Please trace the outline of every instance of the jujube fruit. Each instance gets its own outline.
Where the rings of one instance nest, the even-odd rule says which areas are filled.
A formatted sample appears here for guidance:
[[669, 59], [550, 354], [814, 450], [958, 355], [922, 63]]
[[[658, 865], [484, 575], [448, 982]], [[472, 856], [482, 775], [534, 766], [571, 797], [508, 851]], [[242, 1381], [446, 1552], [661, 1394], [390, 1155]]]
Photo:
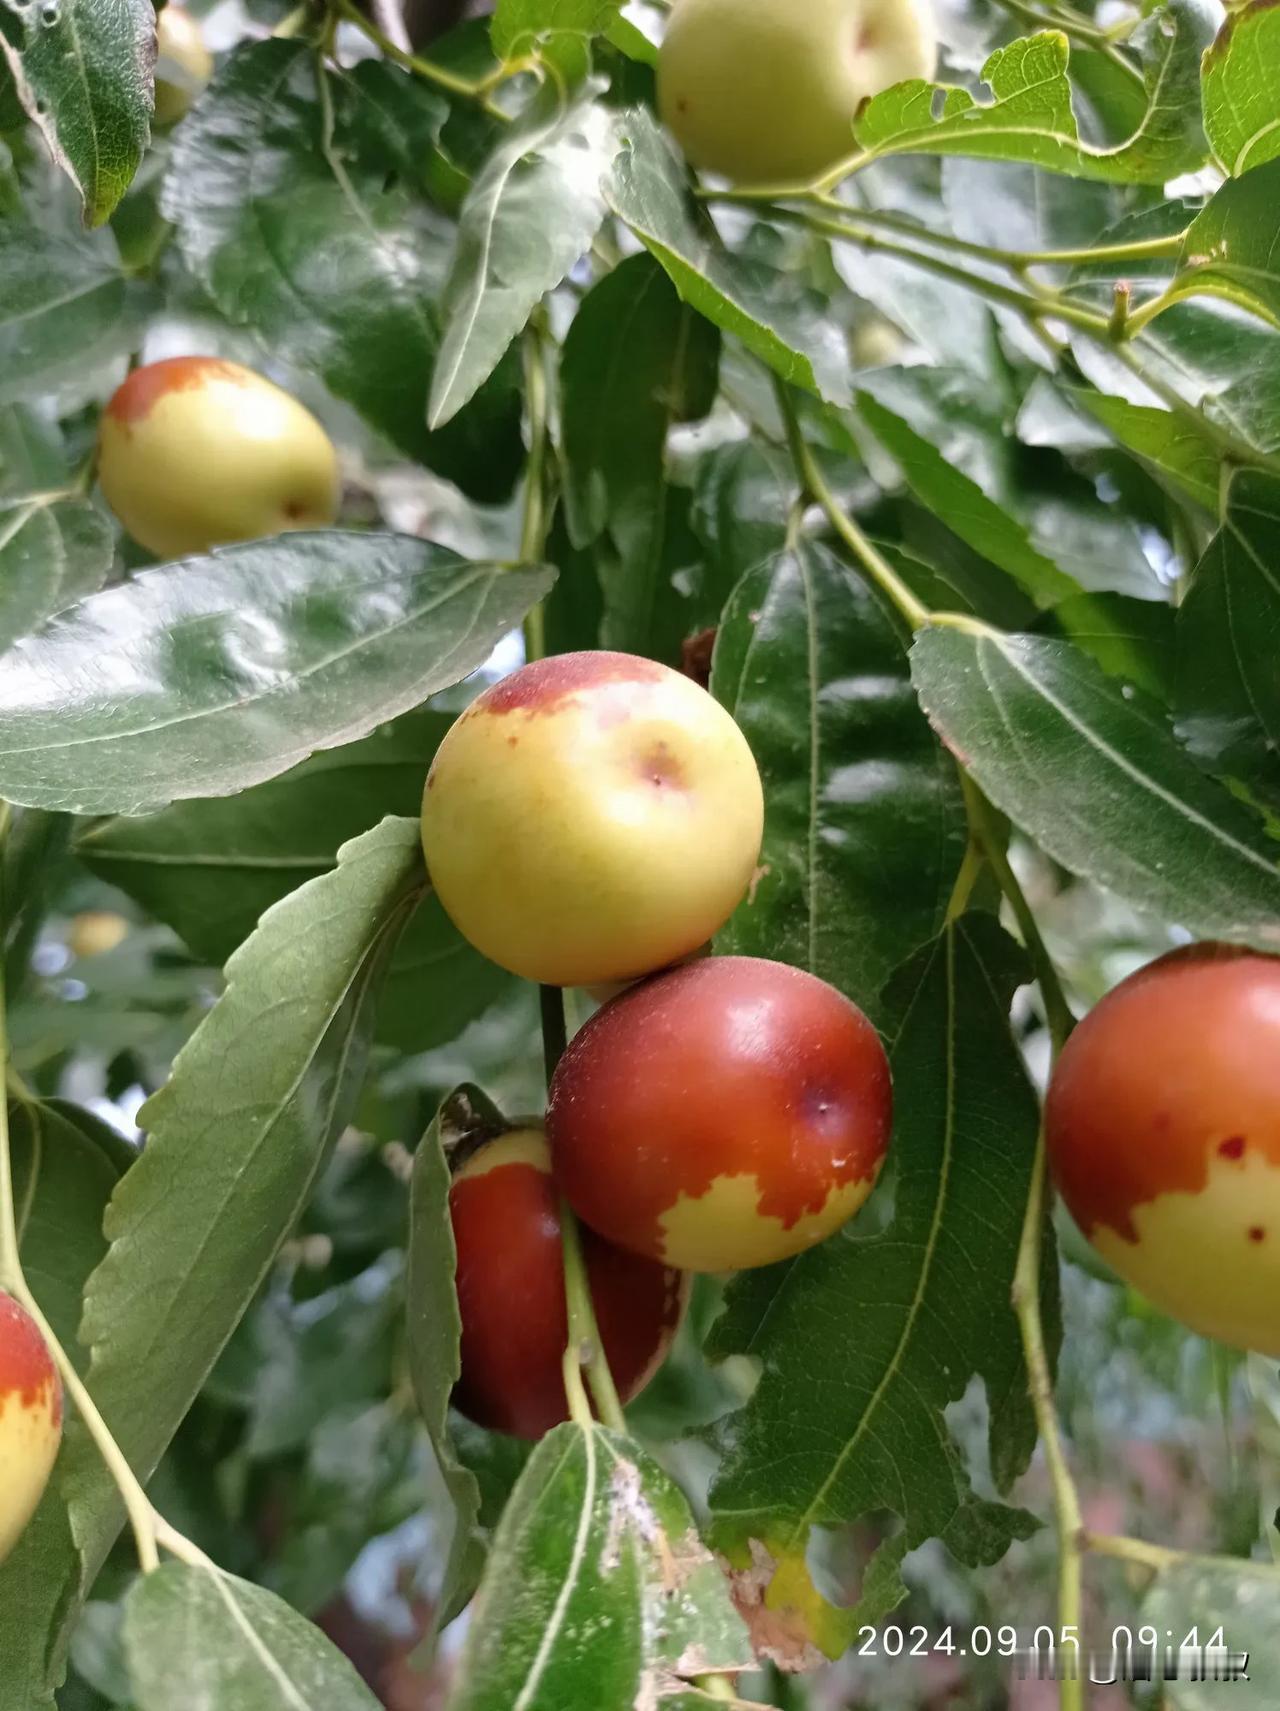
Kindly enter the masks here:
[[159, 557], [166, 559], [201, 553], [218, 544], [262, 538], [288, 530], [327, 527], [336, 519], [340, 494], [337, 456], [321, 424], [296, 400], [262, 376], [235, 363], [207, 357], [182, 357], [151, 363], [132, 372], [108, 402], [99, 427], [99, 480], [106, 500], [129, 534]]
[[631, 1251], [689, 1270], [711, 1272], [769, 1264], [808, 1248], [842, 1226], [862, 1205], [875, 1183], [891, 1136], [892, 1092], [888, 1061], [876, 1031], [864, 1014], [837, 990], [802, 970], [754, 958], [722, 957], [696, 962], [635, 986], [597, 1012], [571, 1041], [553, 1079], [546, 1125], [557, 1179], [572, 1207], [591, 1228]]
[[933, 75], [938, 52], [928, 0], [677, 0], [658, 58], [658, 97], [661, 116], [693, 163], [743, 183], [809, 182], [854, 152], [853, 119], [864, 100], [901, 81]]
[[8, 1557], [30, 1521], [44, 1493], [58, 1453], [62, 1424], [62, 1384], [40, 1329], [23, 1306], [0, 1291], [0, 1563]]
[[211, 80], [214, 63], [197, 20], [180, 7], [167, 4], [157, 15], [157, 55], [155, 71], [155, 120], [158, 126], [170, 126], [182, 119]]
[[[561, 1365], [569, 1335], [559, 1213], [545, 1136], [537, 1129], [514, 1131], [486, 1144], [456, 1172], [448, 1202], [457, 1251], [456, 1285], [462, 1323], [461, 1374], [452, 1399], [461, 1412], [480, 1425], [534, 1440], [569, 1417]], [[602, 1346], [622, 1402], [637, 1395], [659, 1366], [682, 1319], [688, 1283], [678, 1272], [630, 1254], [584, 1229], [583, 1251]]]
[[1047, 1155], [1056, 1185], [1081, 1229], [1116, 1272], [1160, 1309], [1195, 1330], [1234, 1346], [1280, 1357], [1280, 959], [1226, 946], [1204, 945], [1168, 954], [1122, 982], [1093, 1009], [1068, 1040], [1052, 1078], [1046, 1106]]
[[117, 948], [129, 936], [129, 921], [120, 914], [110, 911], [91, 910], [82, 912], [73, 917], [67, 932], [67, 947], [75, 957], [83, 959], [105, 954]]
[[481, 695], [451, 728], [436, 754], [423, 796], [422, 833], [427, 866], [441, 904], [461, 933], [490, 959], [520, 976], [546, 984], [586, 986], [640, 976], [694, 952], [722, 926], [746, 892], [756, 869], [763, 828], [763, 795], [750, 746], [728, 713], [694, 682], [656, 662], [620, 653], [582, 651], [529, 664]]

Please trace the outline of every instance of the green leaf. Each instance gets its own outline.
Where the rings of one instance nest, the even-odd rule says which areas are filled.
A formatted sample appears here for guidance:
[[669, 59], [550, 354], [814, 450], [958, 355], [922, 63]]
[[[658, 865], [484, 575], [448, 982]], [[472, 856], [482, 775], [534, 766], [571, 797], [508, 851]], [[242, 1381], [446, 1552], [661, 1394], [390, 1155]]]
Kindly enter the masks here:
[[63, 876], [62, 865], [73, 826], [69, 816], [46, 814], [36, 810], [20, 808], [12, 811], [0, 856], [0, 877], [5, 915], [2, 943], [5, 960], [4, 974], [12, 992], [17, 992], [29, 971], [30, 954], [54, 888]]
[[417, 1403], [454, 1509], [454, 1527], [440, 1595], [439, 1623], [449, 1622], [464, 1607], [478, 1584], [486, 1555], [486, 1542], [479, 1524], [481, 1486], [459, 1454], [449, 1423], [449, 1400], [460, 1373], [461, 1321], [455, 1285], [456, 1247], [448, 1202], [450, 1175], [444, 1148], [502, 1132], [507, 1126], [502, 1116], [477, 1088], [456, 1089], [444, 1103], [416, 1150], [412, 1182], [406, 1289], [409, 1366]]
[[116, 246], [109, 233], [67, 235], [15, 221], [0, 222], [0, 404], [39, 399], [66, 382], [83, 380], [84, 375], [131, 349], [139, 328], [143, 294], [121, 274]]
[[460, 1033], [518, 985], [515, 978], [483, 956], [454, 927], [434, 893], [428, 893], [402, 936], [386, 978], [385, 992], [378, 1019], [378, 1041], [408, 1055], [448, 1046]]
[[559, 285], [589, 247], [604, 218], [603, 179], [616, 148], [612, 115], [594, 100], [595, 90], [571, 100], [555, 81], [548, 81], [527, 112], [508, 130], [477, 177], [462, 207], [456, 244], [443, 299], [444, 334], [428, 405], [429, 424], [436, 428], [454, 416], [490, 376], [544, 294]]
[[392, 1531], [422, 1511], [426, 1448], [416, 1422], [394, 1398], [367, 1406], [347, 1405], [313, 1426], [307, 1442], [305, 1471], [290, 1491], [290, 1528], [267, 1572], [272, 1590], [305, 1613], [318, 1612], [340, 1595], [345, 1578], [371, 1539]]
[[669, 557], [688, 543], [679, 501], [668, 485], [667, 440], [673, 425], [706, 416], [715, 402], [720, 342], [717, 329], [681, 302], [668, 276], [646, 252], [625, 260], [585, 296], [564, 343], [561, 374], [567, 520], [573, 544], [585, 547], [606, 534], [617, 556], [605, 555], [601, 570], [604, 597], [600, 641], [604, 647], [670, 658], [683, 640], [681, 606], [672, 595]]
[[108, 521], [90, 502], [68, 495], [69, 473], [56, 438], [30, 411], [16, 407], [0, 411], [0, 652], [62, 608], [99, 587], [111, 569], [115, 537]]
[[[1010, 1293], [1036, 1148], [1039, 1108], [1008, 1021], [1013, 991], [1028, 978], [1023, 955], [991, 917], [970, 914], [945, 930], [893, 983], [892, 1058], [897, 1107], [892, 1163], [895, 1187], [892, 1222], [880, 1232], [860, 1237], [855, 1226], [793, 1261], [736, 1278], [708, 1344], [712, 1357], [749, 1354], [763, 1369], [750, 1403], [724, 1425], [725, 1460], [710, 1494], [715, 1538], [746, 1565], [750, 1541], [758, 1573], [762, 1546], [776, 1567], [769, 1603], [781, 1620], [794, 1611], [818, 1642], [835, 1653], [851, 1640], [858, 1620], [874, 1621], [904, 1596], [896, 1566], [904, 1552], [935, 1536], [970, 1566], [993, 1562], [1038, 1525], [1028, 1513], [975, 1496], [943, 1415], [976, 1375], [984, 1381], [991, 1410], [994, 1460], [1008, 1478], [1029, 1459], [1036, 1438]], [[855, 1613], [820, 1606], [803, 1565], [809, 1530], [847, 1523], [884, 1509], [903, 1520]]]
[[1096, 660], [1107, 674], [1132, 684], [1166, 706], [1172, 705], [1176, 654], [1175, 611], [1169, 604], [1112, 593], [1082, 593], [1055, 606], [1051, 616], [1057, 630]]
[[83, 1284], [108, 1251], [102, 1227], [104, 1211], [117, 1183], [136, 1154], [124, 1140], [88, 1112], [56, 1101], [48, 1104], [17, 1104], [10, 1107], [15, 1199], [21, 1255], [26, 1278], [60, 1342], [81, 1370], [87, 1365], [87, 1354], [79, 1339]]
[[1199, 769], [1176, 741], [1166, 719], [1129, 686], [1120, 684], [1072, 644], [1055, 640], [939, 627], [923, 632], [912, 651], [913, 676], [924, 707], [937, 731], [996, 805], [1069, 870], [1114, 892], [1137, 908], [1180, 924], [1193, 935], [1280, 949], [1280, 847], [1267, 841], [1251, 815]]
[[318, 69], [314, 51], [306, 42], [275, 40], [237, 47], [196, 109], [176, 132], [164, 206], [185, 261], [225, 317], [255, 334], [266, 350], [319, 377], [403, 453], [459, 483], [472, 497], [488, 502], [507, 497], [522, 458], [518, 400], [508, 385], [496, 383], [445, 433], [427, 432], [427, 395], [441, 337], [438, 303], [451, 228], [420, 192], [421, 176], [448, 110], [439, 94], [394, 66], [368, 59], [349, 71]]
[[1280, 577], [1280, 480], [1254, 472], [1239, 472], [1229, 484], [1223, 525], [1197, 567], [1187, 596], [1178, 613], [1178, 707], [1180, 731], [1194, 754], [1213, 770], [1234, 774], [1274, 797], [1280, 796]]
[[1080, 140], [1067, 76], [1069, 48], [1066, 36], [1053, 30], [1018, 39], [996, 50], [982, 67], [981, 78], [990, 87], [991, 100], [980, 103], [966, 87], [914, 80], [902, 83], [871, 99], [854, 123], [855, 137], [869, 160], [897, 153], [957, 154], [1028, 163], [1050, 171], [1117, 183], [1159, 184], [1202, 165], [1206, 152], [1197, 99], [1200, 57], [1212, 25], [1199, 0], [1169, 0], [1135, 32], [1131, 43], [1141, 53], [1148, 111], [1134, 135], [1114, 148], [1095, 147]]
[[703, 547], [703, 578], [711, 594], [713, 608], [719, 610], [744, 574], [780, 552], [786, 539], [786, 514], [795, 495], [795, 476], [789, 457], [755, 437], [717, 447], [700, 460], [694, 479], [694, 501], [690, 522]]
[[[1209, 421], [1268, 455], [1280, 448], [1274, 400], [1280, 388], [1280, 342], [1273, 328], [1211, 297], [1178, 300], [1143, 327], [1128, 359], [1087, 337], [1073, 339], [1072, 353], [1086, 378], [1102, 393], [1120, 397], [1135, 405], [1169, 407], [1172, 394], [1192, 405]], [[1105, 247], [1183, 236], [1196, 209], [1187, 204], [1169, 200], [1123, 219], [1098, 238], [1104, 254], [1074, 269], [1068, 283], [1073, 296], [1109, 313], [1118, 283], [1128, 285], [1137, 304], [1157, 297], [1169, 287], [1176, 267], [1173, 258], [1118, 259], [1105, 253]]]
[[688, 1679], [704, 1673], [736, 1671], [752, 1661], [743, 1626], [732, 1608], [722, 1573], [699, 1539], [686, 1501], [672, 1482], [628, 1440], [607, 1431], [568, 1424], [557, 1428], [536, 1447], [503, 1517], [475, 1607], [447, 1711], [588, 1711], [677, 1702]]
[[176, 1059], [169, 1083], [146, 1104], [140, 1117], [149, 1142], [111, 1204], [106, 1225], [112, 1246], [87, 1292], [84, 1334], [94, 1350], [94, 1388], [143, 1469], [151, 1467], [252, 1298], [314, 1186], [328, 1149], [348, 1120], [358, 1093], [380, 981], [391, 949], [423, 884], [417, 823], [390, 818], [340, 851], [338, 868], [304, 886], [274, 907], [226, 966], [227, 988]]
[[1190, 415], [1138, 404], [1091, 389], [1064, 387], [1066, 397], [1097, 419], [1120, 444], [1137, 455], [1163, 484], [1188, 495], [1208, 509], [1217, 511], [1222, 457], [1210, 438]]
[[867, 392], [860, 392], [857, 399], [859, 415], [898, 464], [909, 487], [927, 508], [937, 513], [954, 532], [985, 557], [1012, 576], [1042, 609], [1079, 591], [1078, 585], [1033, 545], [1022, 525], [984, 494], [981, 488], [906, 422]]
[[622, 146], [607, 189], [609, 204], [668, 272], [681, 298], [718, 327], [734, 336], [786, 380], [839, 404], [848, 401], [848, 355], [842, 338], [825, 314], [808, 314], [796, 307], [794, 287], [778, 269], [726, 251], [707, 215], [690, 200], [684, 166], [647, 110], [629, 111], [619, 123]]
[[1277, 208], [1280, 203], [1280, 159], [1276, 159], [1220, 186], [1188, 230], [1170, 289], [1170, 296], [1216, 295], [1280, 329], [1280, 253], [1277, 248]]
[[[14, 1178], [22, 1261], [29, 1282], [53, 1329], [78, 1367], [86, 1365], [86, 1352], [78, 1337], [84, 1285], [107, 1249], [102, 1227], [103, 1212], [124, 1168], [125, 1142], [108, 1134], [88, 1112], [60, 1103], [11, 1107]], [[31, 1525], [0, 1569], [0, 1706], [5, 1711], [51, 1711], [67, 1637], [63, 1623], [64, 1600], [76, 1601], [86, 1591], [66, 1509], [74, 1467], [97, 1463], [97, 1452], [83, 1437], [83, 1426], [71, 1415], [51, 1485]]]
[[828, 548], [801, 542], [746, 574], [726, 609], [716, 646], [711, 688], [740, 724], [760, 765], [766, 797], [765, 836], [757, 882], [718, 939], [720, 950], [772, 958], [806, 968], [843, 990], [875, 1018], [889, 972], [938, 932], [964, 851], [967, 831], [955, 768], [922, 718], [910, 681], [905, 637], [858, 576]]
[[[100, 820], [84, 827], [76, 847], [77, 858], [174, 929], [199, 959], [219, 967], [251, 932], [265, 910], [299, 885], [333, 868], [339, 847], [390, 814], [417, 818], [428, 764], [455, 715], [424, 707], [383, 727], [361, 741], [315, 756], [283, 776], [229, 797], [179, 802], [155, 815]], [[406, 1052], [423, 1052], [449, 1041], [508, 988], [511, 977], [472, 948], [453, 927], [434, 895], [427, 896], [402, 935], [389, 968], [378, 1019], [378, 1039]]]
[[8, 64], [21, 103], [43, 135], [54, 160], [81, 192], [87, 224], [98, 225], [112, 213], [132, 178], [149, 138], [152, 101], [152, 69], [155, 51], [155, 14], [148, 0], [46, 0], [43, 4], [8, 5], [0, 28], [0, 55]]
[[[1240, 1711], [1269, 1711], [1274, 1702], [1273, 1684], [1280, 1676], [1280, 1631], [1274, 1618], [1280, 1591], [1280, 1573], [1274, 1565], [1238, 1560], [1192, 1558], [1162, 1571], [1147, 1594], [1142, 1607], [1142, 1621], [1156, 1629], [1175, 1648], [1194, 1631], [1202, 1648], [1220, 1628], [1224, 1650], [1215, 1659], [1221, 1668], [1232, 1654], [1241, 1676], [1193, 1681], [1191, 1659], [1184, 1659], [1179, 1679], [1161, 1683], [1170, 1711], [1220, 1711], [1224, 1696]], [[1145, 1653], [1140, 1646], [1134, 1654], [1141, 1659]], [[1211, 1669], [1216, 1656], [1211, 1652], [1208, 1660]], [[1197, 1651], [1196, 1664], [1204, 1668]]]
[[220, 967], [255, 926], [268, 907], [335, 865], [339, 847], [388, 815], [417, 816], [429, 762], [455, 715], [427, 707], [403, 716], [360, 741], [316, 755], [284, 775], [233, 796], [178, 802], [154, 815], [106, 819], [81, 827], [75, 854], [97, 874], [136, 900], [148, 914], [172, 927], [200, 960]]
[[1277, 115], [1275, 91], [1280, 72], [1280, 14], [1272, 0], [1255, 0], [1250, 4], [1229, 11], [1218, 36], [1204, 56], [1202, 89], [1205, 128], [1214, 156], [1228, 176], [1237, 176], [1280, 155], [1280, 119]]
[[618, 509], [652, 500], [653, 466], [661, 463], [668, 432], [674, 424], [702, 419], [711, 411], [717, 393], [719, 340], [715, 329], [682, 304], [667, 275], [648, 254], [628, 257], [584, 297], [565, 340], [561, 373], [567, 508], [574, 545], [587, 545], [613, 524]]
[[551, 584], [549, 570], [466, 563], [447, 550], [407, 536], [329, 532], [245, 544], [142, 573], [127, 583], [89, 598], [10, 651], [0, 675], [0, 792], [11, 801], [81, 813], [136, 813], [179, 798], [229, 794], [284, 771], [313, 751], [348, 743], [470, 673]]
[[217, 1569], [172, 1562], [136, 1582], [124, 1603], [123, 1642], [138, 1711], [172, 1711], [175, 1703], [218, 1711], [304, 1711], [321, 1706], [327, 1711], [377, 1711], [378, 1703], [350, 1663], [323, 1634], [275, 1595]]
[[607, 33], [618, 20], [623, 0], [498, 0], [491, 26], [491, 37], [495, 53], [501, 61], [532, 54], [555, 68], [559, 76], [567, 82], [578, 82], [590, 71], [590, 46], [592, 38]]
[[[378, 983], [397, 931], [423, 882], [416, 824], [390, 820], [344, 849], [337, 869], [297, 891], [273, 910], [228, 966], [228, 988], [179, 1054], [170, 1082], [143, 1110], [150, 1141], [113, 1196], [105, 1220], [110, 1249], [86, 1285], [82, 1339], [92, 1350], [89, 1387], [129, 1462], [146, 1481], [310, 1196], [327, 1152], [353, 1113], [370, 1041]], [[41, 1653], [29, 1673], [25, 1697], [7, 1698], [8, 1672], [0, 1673], [0, 1708], [29, 1711], [42, 1693], [41, 1711], [59, 1678], [68, 1629], [123, 1520], [116, 1489], [91, 1442], [78, 1429], [68, 1435], [55, 1481], [33, 1530], [17, 1606]]]
[[252, 1380], [243, 1398], [248, 1417], [243, 1453], [253, 1459], [267, 1459], [305, 1448], [319, 1424], [351, 1405], [371, 1404], [392, 1389], [392, 1354], [403, 1311], [400, 1255], [393, 1251], [351, 1278], [298, 1302], [285, 1282], [270, 1290], [240, 1331], [251, 1353], [241, 1351], [241, 1360], [252, 1367]]

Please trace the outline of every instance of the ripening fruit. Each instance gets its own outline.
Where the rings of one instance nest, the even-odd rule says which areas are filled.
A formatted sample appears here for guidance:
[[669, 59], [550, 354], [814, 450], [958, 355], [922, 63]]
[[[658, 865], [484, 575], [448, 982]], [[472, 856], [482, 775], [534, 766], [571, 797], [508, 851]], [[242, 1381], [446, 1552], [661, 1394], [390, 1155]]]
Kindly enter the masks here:
[[[569, 1417], [561, 1368], [568, 1332], [558, 1207], [546, 1139], [539, 1129], [514, 1131], [486, 1144], [459, 1169], [450, 1188], [450, 1209], [457, 1250], [457, 1292], [462, 1323], [461, 1374], [452, 1399], [461, 1412], [478, 1424], [534, 1440]], [[659, 1366], [681, 1321], [688, 1282], [677, 1272], [625, 1252], [584, 1229], [583, 1248], [601, 1340], [620, 1397], [624, 1404], [639, 1393]]]
[[317, 420], [291, 396], [255, 372], [231, 362], [207, 357], [182, 357], [155, 362], [135, 370], [116, 391], [104, 411], [99, 430], [99, 479], [105, 498], [129, 534], [161, 559], [204, 552], [217, 544], [261, 538], [289, 530], [327, 527], [336, 520], [339, 500], [338, 464], [333, 445]]
[[853, 120], [863, 101], [896, 83], [934, 74], [938, 49], [928, 0], [677, 0], [658, 59], [658, 93], [661, 116], [693, 163], [742, 183], [809, 182], [854, 152]]
[[422, 832], [428, 870], [442, 905], [462, 934], [489, 958], [518, 975], [546, 984], [587, 986], [637, 977], [691, 954], [718, 930], [742, 899], [754, 874], [763, 831], [763, 791], [750, 747], [729, 714], [693, 681], [656, 662], [619, 653], [583, 651], [529, 664], [480, 696], [449, 731], [434, 760], [423, 797]]
[[41, 1500], [59, 1450], [62, 1420], [62, 1392], [60, 1380], [41, 1332], [27, 1311], [10, 1296], [0, 1291], [0, 1563], [6, 1559], [18, 1541]]
[[598, 1011], [572, 1040], [553, 1079], [546, 1125], [558, 1182], [575, 1211], [590, 1227], [630, 1250], [687, 1270], [711, 1272], [768, 1264], [804, 1250], [837, 1230], [862, 1206], [875, 1182], [891, 1136], [892, 1092], [888, 1061], [875, 1029], [862, 1012], [834, 988], [804, 971], [753, 958], [722, 957], [696, 962], [636, 986]]
[[155, 72], [155, 123], [160, 126], [170, 126], [182, 119], [211, 80], [214, 64], [198, 22], [180, 6], [166, 5], [157, 15], [157, 56]]
[[129, 935], [129, 921], [115, 911], [83, 911], [72, 918], [68, 929], [66, 943], [73, 956], [83, 959], [105, 954], [118, 947]]
[[1280, 959], [1226, 946], [1204, 945], [1165, 956], [1118, 985], [1078, 1026], [1061, 1055], [1047, 1096], [1046, 1129], [1050, 1166], [1063, 1199], [1085, 1234], [1115, 1271], [1162, 1310], [1197, 1331], [1234, 1346], [1280, 1357]]

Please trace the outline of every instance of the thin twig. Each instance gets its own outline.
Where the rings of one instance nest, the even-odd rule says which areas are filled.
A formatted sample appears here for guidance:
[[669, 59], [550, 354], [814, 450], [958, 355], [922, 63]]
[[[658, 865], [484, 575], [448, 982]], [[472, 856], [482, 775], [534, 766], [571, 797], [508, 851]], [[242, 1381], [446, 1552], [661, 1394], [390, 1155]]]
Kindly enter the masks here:
[[932, 615], [839, 503], [826, 481], [801, 431], [799, 422], [785, 384], [775, 376], [775, 390], [786, 427], [793, 461], [803, 489], [825, 512], [831, 525], [871, 580], [889, 599], [913, 631], [924, 628], [930, 621]]

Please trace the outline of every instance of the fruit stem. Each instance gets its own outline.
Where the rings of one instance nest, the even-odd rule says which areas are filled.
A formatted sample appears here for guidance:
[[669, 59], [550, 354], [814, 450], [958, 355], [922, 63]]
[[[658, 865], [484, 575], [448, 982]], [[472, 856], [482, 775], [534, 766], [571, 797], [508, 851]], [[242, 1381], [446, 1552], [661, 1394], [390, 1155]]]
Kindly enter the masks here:
[[[1058, 1613], [1060, 1634], [1081, 1638], [1084, 1526], [1078, 1493], [1068, 1462], [1055, 1401], [1053, 1375], [1044, 1332], [1041, 1299], [1045, 1228], [1048, 1221], [1049, 1194], [1046, 1147], [1042, 1128], [1037, 1144], [1011, 1295], [1027, 1368], [1029, 1393], [1051, 1481], [1058, 1546]], [[971, 777], [960, 771], [972, 840], [981, 848], [1018, 923], [1042, 995], [1055, 1058], [1074, 1025], [1074, 1018], [1026, 895], [1008, 859], [1003, 832], [991, 805]], [[1060, 1682], [1060, 1711], [1085, 1711], [1084, 1682], [1078, 1669], [1073, 1680], [1068, 1673]]]
[[[1028, 1376], [1029, 1391], [1051, 1481], [1058, 1546], [1058, 1619], [1060, 1636], [1071, 1633], [1081, 1640], [1084, 1523], [1077, 1490], [1069, 1467], [1056, 1409], [1052, 1373], [1044, 1335], [1041, 1307], [1041, 1279], [1048, 1208], [1047, 1161], [1043, 1133], [1038, 1141], [1012, 1290], [1012, 1303], [1020, 1330]], [[1083, 1680], [1064, 1677], [1060, 1683], [1060, 1711], [1084, 1711]]]
[[1096, 1534], [1085, 1531], [1081, 1541], [1084, 1549], [1099, 1555], [1132, 1563], [1158, 1573], [1187, 1564], [1210, 1565], [1217, 1569], [1248, 1575], [1256, 1575], [1269, 1580], [1280, 1578], [1280, 1563], [1257, 1561], [1246, 1558], [1190, 1552], [1156, 1545], [1129, 1536]]
[[541, 1022], [546, 1080], [549, 1087], [567, 1044], [567, 1035], [562, 989], [544, 985], [540, 987]]
[[[594, 1422], [583, 1381], [584, 1372], [600, 1420], [608, 1427], [624, 1433], [626, 1429], [622, 1408], [603, 1348], [596, 1320], [577, 1217], [562, 1196], [559, 1207], [568, 1322], [568, 1338], [562, 1364], [566, 1395], [572, 1420], [588, 1429]], [[568, 1040], [562, 989], [544, 984], [539, 988], [546, 1078], [549, 1087]]]
[[625, 1433], [626, 1425], [617, 1391], [603, 1352], [592, 1301], [578, 1222], [566, 1200], [559, 1202], [568, 1317], [568, 1341], [563, 1360], [566, 1393], [572, 1418], [580, 1425], [591, 1426], [592, 1414], [583, 1385], [584, 1372], [600, 1422], [613, 1429]]
[[489, 98], [489, 90], [495, 84], [493, 79], [478, 82], [461, 76], [434, 62], [404, 51], [393, 42], [371, 19], [367, 18], [351, 0], [336, 0], [336, 13], [359, 29], [390, 60], [424, 80], [457, 97], [476, 102], [489, 116], [508, 122], [511, 116]]
[[775, 376], [774, 381], [776, 395], [786, 428], [791, 456], [803, 491], [823, 509], [832, 527], [870, 579], [893, 604], [913, 631], [926, 627], [931, 622], [931, 614], [838, 502], [803, 436], [797, 416], [785, 383]]

